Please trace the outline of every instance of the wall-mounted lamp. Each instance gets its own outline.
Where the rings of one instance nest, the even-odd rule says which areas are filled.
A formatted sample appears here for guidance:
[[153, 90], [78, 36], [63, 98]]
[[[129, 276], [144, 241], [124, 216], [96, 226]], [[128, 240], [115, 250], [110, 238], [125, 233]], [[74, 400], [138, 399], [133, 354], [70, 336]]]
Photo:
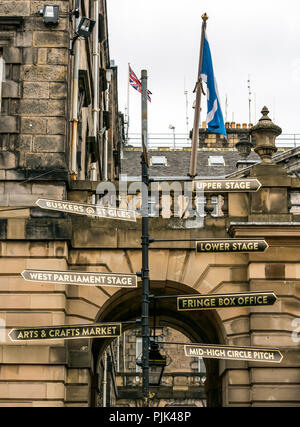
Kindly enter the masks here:
[[73, 48], [76, 41], [79, 37], [88, 38], [91, 34], [93, 30], [95, 23], [96, 22], [86, 17], [82, 17], [79, 23], [75, 36], [72, 40], [71, 51], [71, 55], [73, 55]]
[[43, 5], [45, 6], [41, 9], [40, 10], [40, 15], [43, 16], [43, 20], [45, 24], [45, 25], [54, 26], [58, 25], [59, 21], [59, 6], [57, 5]]

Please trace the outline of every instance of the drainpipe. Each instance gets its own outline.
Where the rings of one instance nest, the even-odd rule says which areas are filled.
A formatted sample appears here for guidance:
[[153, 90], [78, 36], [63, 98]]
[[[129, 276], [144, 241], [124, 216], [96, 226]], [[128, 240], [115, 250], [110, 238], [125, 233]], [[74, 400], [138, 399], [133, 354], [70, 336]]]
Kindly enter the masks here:
[[[72, 106], [72, 129], [71, 152], [71, 174], [72, 180], [77, 180], [77, 149], [78, 127], [78, 84], [79, 68], [80, 46], [80, 42], [78, 39], [75, 44], [74, 63], [73, 75]], [[75, 24], [76, 32], [78, 27], [80, 19], [76, 17]]]
[[[94, 0], [94, 16], [95, 24], [94, 28], [93, 47], [93, 70], [94, 78], [93, 115], [93, 135], [97, 143], [98, 118], [99, 110], [99, 48], [99, 43], [98, 39], [99, 29], [99, 0]], [[97, 163], [95, 162], [91, 164], [91, 180], [96, 182], [97, 178]]]

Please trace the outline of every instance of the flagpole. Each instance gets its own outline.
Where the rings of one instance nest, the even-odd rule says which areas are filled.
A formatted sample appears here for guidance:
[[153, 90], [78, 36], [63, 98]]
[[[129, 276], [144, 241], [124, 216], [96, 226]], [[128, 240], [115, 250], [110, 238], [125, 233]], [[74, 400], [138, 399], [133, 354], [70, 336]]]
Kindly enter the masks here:
[[130, 88], [129, 79], [129, 72], [130, 62], [129, 64], [128, 62], [127, 84], [128, 82], [127, 93], [127, 116], [126, 120], [127, 124], [126, 131], [126, 144], [128, 144], [129, 125], [129, 86]]
[[197, 159], [197, 154], [199, 135], [200, 112], [201, 106], [201, 101], [202, 83], [201, 72], [203, 55], [204, 37], [205, 37], [206, 23], [208, 17], [206, 13], [204, 13], [201, 18], [202, 18], [202, 27], [201, 34], [200, 49], [198, 71], [198, 76], [194, 92], [196, 91], [196, 101], [194, 115], [194, 119], [192, 135], [192, 149], [190, 161], [190, 167], [188, 175], [191, 177], [195, 177], [196, 173]]

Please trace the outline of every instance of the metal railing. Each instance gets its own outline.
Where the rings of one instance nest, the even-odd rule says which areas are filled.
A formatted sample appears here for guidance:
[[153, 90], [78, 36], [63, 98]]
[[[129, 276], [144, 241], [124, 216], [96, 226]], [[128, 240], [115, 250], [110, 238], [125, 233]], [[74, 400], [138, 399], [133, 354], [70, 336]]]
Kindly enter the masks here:
[[[191, 148], [191, 140], [187, 134], [181, 133], [174, 134], [172, 133], [153, 133], [148, 135], [148, 148], [151, 149], [178, 149]], [[276, 138], [276, 146], [279, 148], [295, 148], [300, 146], [300, 134], [282, 134]], [[141, 147], [141, 135], [138, 133], [133, 133], [129, 135], [127, 146], [137, 148]]]

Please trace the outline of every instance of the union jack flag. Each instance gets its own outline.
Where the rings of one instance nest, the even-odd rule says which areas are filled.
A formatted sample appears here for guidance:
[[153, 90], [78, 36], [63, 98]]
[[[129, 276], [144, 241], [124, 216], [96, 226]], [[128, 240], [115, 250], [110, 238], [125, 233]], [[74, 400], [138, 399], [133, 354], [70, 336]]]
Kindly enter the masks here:
[[[141, 93], [141, 83], [140, 81], [135, 74], [130, 66], [129, 67], [129, 81], [130, 85], [140, 93]], [[149, 101], [150, 103], [151, 101], [150, 95], [152, 94], [148, 89], [147, 92], [147, 97]]]

